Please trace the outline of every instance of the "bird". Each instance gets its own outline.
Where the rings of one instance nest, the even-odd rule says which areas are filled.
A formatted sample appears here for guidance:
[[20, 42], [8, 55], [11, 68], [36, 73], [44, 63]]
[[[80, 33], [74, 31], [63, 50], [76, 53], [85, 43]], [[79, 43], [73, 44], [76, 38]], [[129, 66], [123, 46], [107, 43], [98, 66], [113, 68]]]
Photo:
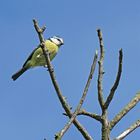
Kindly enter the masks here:
[[[14, 74], [12, 76], [13, 81], [14, 81], [18, 78], [26, 71], [30, 69], [38, 66], [42, 66], [47, 67], [47, 66], [44, 54], [43, 53], [42, 49], [40, 45], [38, 45], [38, 47], [34, 49], [27, 59], [23, 65], [21, 69]], [[58, 52], [58, 51], [60, 47], [60, 46], [64, 44], [64, 42], [63, 38], [62, 38], [58, 36], [55, 36], [51, 37], [46, 40], [45, 41], [45, 50], [47, 53], [47, 49], [49, 54], [50, 60], [51, 61], [52, 61]]]

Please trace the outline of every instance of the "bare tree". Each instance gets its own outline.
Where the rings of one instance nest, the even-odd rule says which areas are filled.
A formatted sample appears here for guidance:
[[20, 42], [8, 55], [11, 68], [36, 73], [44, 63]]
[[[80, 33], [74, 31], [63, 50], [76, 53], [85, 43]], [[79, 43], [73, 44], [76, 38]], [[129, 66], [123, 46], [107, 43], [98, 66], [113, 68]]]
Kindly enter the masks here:
[[[97, 29], [97, 32], [99, 40], [100, 50], [100, 54], [98, 62], [98, 79], [97, 83], [98, 95], [98, 99], [100, 107], [103, 113], [99, 114], [91, 113], [81, 108], [84, 101], [86, 97], [90, 83], [92, 79], [96, 65], [98, 57], [98, 54], [96, 50], [91, 67], [90, 73], [81, 98], [74, 112], [71, 111], [71, 108], [68, 103], [63, 96], [55, 76], [54, 70], [50, 61], [49, 54], [49, 52], [46, 53], [45, 48], [44, 50], [45, 45], [45, 41], [43, 36], [43, 32], [44, 32], [46, 28], [45, 26], [41, 28], [38, 25], [37, 20], [33, 19], [34, 26], [36, 31], [37, 31], [39, 37], [40, 43], [48, 68], [49, 73], [54, 87], [59, 100], [62, 106], [65, 111], [64, 115], [68, 116], [69, 120], [64, 127], [59, 132], [55, 134], [55, 140], [61, 140], [63, 136], [67, 131], [73, 123], [75, 126], [86, 140], [94, 140], [91, 136], [83, 126], [77, 119], [76, 117], [79, 115], [84, 115], [94, 119], [100, 122], [102, 127], [101, 132], [102, 130], [102, 134], [101, 139], [104, 140], [110, 140], [110, 134], [114, 127], [131, 109], [136, 106], [136, 105], [140, 100], [140, 92], [138, 92], [135, 96], [111, 121], [108, 120], [108, 109], [111, 102], [114, 96], [116, 90], [119, 84], [122, 72], [123, 51], [120, 48], [119, 55], [119, 59], [118, 70], [116, 78], [108, 96], [106, 100], [104, 99], [103, 92], [103, 85], [102, 83], [104, 72], [103, 64], [104, 60], [104, 56], [105, 52], [104, 51], [104, 47], [102, 33], [100, 29]], [[138, 120], [118, 136], [113, 140], [121, 140], [123, 139], [133, 131], [140, 126], [140, 120]]]

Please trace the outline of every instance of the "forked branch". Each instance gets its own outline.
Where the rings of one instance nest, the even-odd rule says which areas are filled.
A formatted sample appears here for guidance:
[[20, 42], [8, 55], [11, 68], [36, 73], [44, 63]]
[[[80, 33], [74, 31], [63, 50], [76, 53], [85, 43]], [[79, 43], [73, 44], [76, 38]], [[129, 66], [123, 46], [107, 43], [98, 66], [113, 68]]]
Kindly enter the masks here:
[[[34, 26], [37, 32], [39, 37], [42, 50], [47, 64], [49, 73], [54, 87], [56, 91], [58, 97], [60, 101], [62, 106], [67, 114], [68, 114], [69, 118], [73, 117], [72, 116], [72, 113], [70, 109], [69, 105], [63, 96], [60, 89], [55, 77], [54, 71], [50, 61], [48, 50], [46, 52], [45, 47], [45, 41], [43, 35], [44, 30], [45, 32], [45, 27], [41, 28], [38, 25], [37, 21], [34, 18], [33, 20]], [[81, 133], [85, 139], [90, 140], [92, 140], [92, 138], [88, 133], [84, 127], [79, 123], [77, 119], [75, 119], [74, 122], [74, 124]]]

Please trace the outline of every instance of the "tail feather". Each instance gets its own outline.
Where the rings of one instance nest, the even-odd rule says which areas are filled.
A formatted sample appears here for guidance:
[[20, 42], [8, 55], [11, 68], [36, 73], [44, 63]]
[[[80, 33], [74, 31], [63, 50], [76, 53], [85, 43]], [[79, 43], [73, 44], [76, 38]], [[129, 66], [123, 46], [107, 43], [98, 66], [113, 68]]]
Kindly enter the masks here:
[[24, 73], [27, 69], [28, 68], [23, 67], [23, 68], [19, 70], [19, 71], [12, 75], [12, 78], [14, 81]]

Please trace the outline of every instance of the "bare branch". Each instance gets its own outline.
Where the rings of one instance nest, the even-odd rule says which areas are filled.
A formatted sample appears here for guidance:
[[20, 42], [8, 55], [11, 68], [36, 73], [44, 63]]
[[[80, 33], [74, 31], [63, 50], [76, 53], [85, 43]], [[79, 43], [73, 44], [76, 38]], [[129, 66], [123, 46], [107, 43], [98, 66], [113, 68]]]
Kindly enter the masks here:
[[133, 132], [136, 128], [140, 127], [140, 120], [138, 120], [134, 123], [127, 129], [123, 132], [117, 137], [113, 140], [122, 140], [128, 135]]
[[77, 115], [84, 115], [92, 118], [98, 121], [102, 122], [102, 120], [101, 116], [93, 113], [87, 112], [86, 110], [82, 109], [82, 111], [81, 109]]
[[134, 98], [122, 109], [123, 110], [119, 112], [121, 113], [118, 113], [110, 123], [110, 130], [112, 130], [115, 125], [129, 112], [132, 108], [136, 106], [136, 105], [140, 100], [140, 92], [138, 92]]
[[98, 77], [98, 86], [97, 84], [98, 90], [98, 98], [100, 105], [103, 111], [104, 100], [103, 99], [103, 88], [102, 81], [104, 72], [103, 67], [104, 53], [104, 47], [103, 42], [102, 33], [100, 29], [97, 29], [98, 36], [100, 45], [100, 60], [98, 62], [99, 66]]
[[[53, 68], [50, 61], [48, 50], [47, 51], [46, 53], [45, 46], [45, 41], [43, 37], [43, 32], [45, 31], [45, 27], [41, 28], [38, 25], [37, 21], [34, 18], [33, 20], [34, 26], [37, 32], [39, 37], [42, 50], [47, 64], [49, 73], [53, 84], [56, 91], [58, 97], [60, 101], [62, 106], [67, 114], [68, 114], [69, 118], [73, 117], [72, 116], [72, 113], [69, 106], [67, 102], [63, 96], [56, 80]], [[74, 124], [81, 133], [85, 139], [90, 140], [92, 140], [92, 138], [88, 133], [84, 127], [78, 122], [79, 121], [75, 119], [74, 122]]]
[[86, 85], [84, 89], [83, 94], [76, 109], [68, 123], [66, 124], [62, 130], [58, 133], [59, 137], [60, 139], [68, 129], [75, 119], [81, 108], [81, 106], [82, 106], [85, 99], [90, 85], [93, 75], [93, 73], [94, 73], [97, 61], [98, 55], [97, 50], [96, 53], [95, 53], [93, 61], [90, 72]]
[[[90, 117], [98, 121], [102, 122], [102, 117], [99, 115], [92, 113], [85, 111], [87, 110], [81, 109], [77, 115], [77, 116], [82, 115]], [[68, 116], [66, 113], [63, 113], [63, 115]]]
[[100, 58], [98, 62], [99, 66], [98, 77], [98, 81], [97, 85], [98, 89], [98, 99], [100, 106], [102, 110], [102, 117], [101, 115], [102, 121], [101, 121], [102, 123], [102, 140], [109, 140], [110, 134], [109, 125], [107, 115], [107, 111], [104, 107], [104, 103], [103, 92], [103, 83], [102, 85], [104, 71], [103, 69], [104, 53], [104, 47], [102, 33], [100, 29], [97, 30], [99, 40], [100, 48]]
[[108, 108], [108, 107], [112, 100], [114, 96], [116, 90], [119, 84], [121, 76], [122, 70], [122, 63], [123, 55], [122, 48], [119, 52], [119, 63], [117, 75], [115, 82], [111, 89], [109, 96], [108, 96], [104, 106], [104, 108]]
[[44, 30], [45, 32], [46, 27], [44, 25], [41, 29], [38, 25], [38, 24], [37, 20], [33, 19], [34, 26], [36, 31], [38, 34], [40, 40], [40, 44], [41, 43], [45, 41], [43, 35]]

